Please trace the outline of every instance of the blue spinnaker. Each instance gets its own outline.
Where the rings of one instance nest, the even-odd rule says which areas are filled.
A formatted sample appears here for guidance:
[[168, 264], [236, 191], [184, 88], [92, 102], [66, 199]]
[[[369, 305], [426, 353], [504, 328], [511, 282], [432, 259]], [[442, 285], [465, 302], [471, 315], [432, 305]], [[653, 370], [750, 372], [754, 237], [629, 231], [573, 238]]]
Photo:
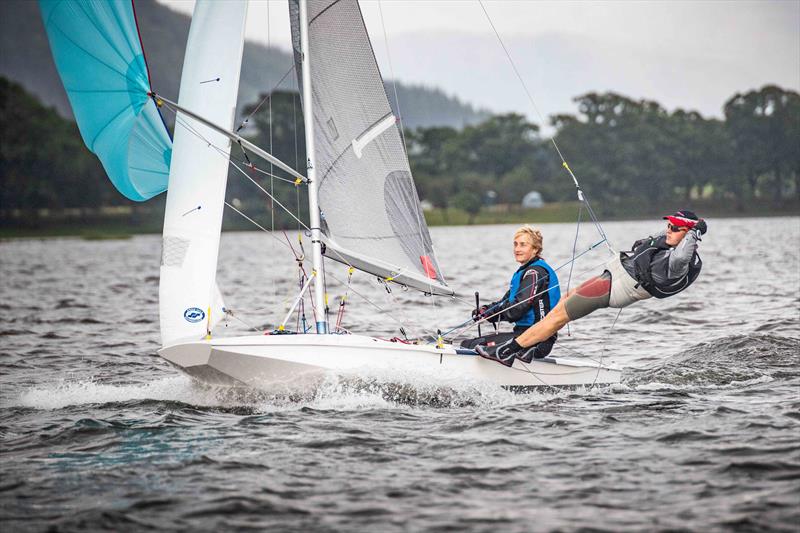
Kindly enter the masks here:
[[167, 189], [172, 141], [158, 109], [149, 95], [150, 83], [131, 0], [39, 0], [42, 17], [56, 66], [65, 88], [82, 137], [87, 147], [99, 157], [109, 178], [118, 190], [130, 200], [145, 201]]

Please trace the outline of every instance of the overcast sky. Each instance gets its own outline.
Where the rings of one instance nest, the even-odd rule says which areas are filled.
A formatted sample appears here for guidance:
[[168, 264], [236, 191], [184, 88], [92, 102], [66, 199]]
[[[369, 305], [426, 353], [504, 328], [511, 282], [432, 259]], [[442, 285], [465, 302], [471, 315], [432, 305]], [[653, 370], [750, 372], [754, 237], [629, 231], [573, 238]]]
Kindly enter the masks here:
[[[730, 95], [772, 83], [800, 91], [800, 0], [621, 2], [597, 2], [484, 0], [484, 5], [505, 42], [543, 115], [576, 111], [570, 98], [589, 91], [615, 91], [634, 98], [656, 99], [670, 110], [680, 107], [697, 110], [705, 115], [721, 116], [721, 106]], [[517, 111], [538, 120], [477, 0], [361, 0], [362, 10], [384, 78], [392, 78], [389, 57], [397, 80], [435, 86], [470, 103], [496, 112]], [[247, 37], [289, 50], [290, 44], [286, 0], [250, 0]], [[194, 0], [159, 0], [175, 9], [191, 14]]]

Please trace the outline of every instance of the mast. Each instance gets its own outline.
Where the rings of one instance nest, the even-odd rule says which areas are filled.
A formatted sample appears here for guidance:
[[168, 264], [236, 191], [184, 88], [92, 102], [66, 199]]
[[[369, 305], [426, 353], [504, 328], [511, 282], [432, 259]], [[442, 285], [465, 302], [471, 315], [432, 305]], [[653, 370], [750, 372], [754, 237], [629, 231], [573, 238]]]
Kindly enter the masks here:
[[302, 71], [305, 138], [307, 161], [307, 171], [310, 225], [312, 245], [312, 260], [315, 278], [314, 283], [314, 306], [317, 312], [316, 328], [317, 334], [324, 334], [328, 332], [328, 326], [325, 313], [325, 290], [322, 274], [323, 261], [318, 198], [318, 183], [316, 179], [312, 92], [310, 69], [310, 53], [308, 39], [308, 21], [307, 0], [299, 0], [299, 17]]

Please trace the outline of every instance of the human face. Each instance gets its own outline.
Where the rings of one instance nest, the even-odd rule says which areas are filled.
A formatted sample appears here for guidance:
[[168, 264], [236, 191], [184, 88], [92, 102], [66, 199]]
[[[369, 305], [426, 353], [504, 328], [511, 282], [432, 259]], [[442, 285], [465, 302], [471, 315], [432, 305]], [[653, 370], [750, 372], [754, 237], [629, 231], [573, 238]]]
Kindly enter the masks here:
[[685, 227], [678, 227], [668, 222], [666, 233], [666, 241], [667, 245], [673, 247], [678, 245], [683, 239], [688, 231], [689, 228]]
[[533, 258], [539, 250], [536, 249], [528, 238], [524, 235], [516, 235], [513, 242], [514, 250], [514, 256], [516, 261], [521, 264], [525, 264]]

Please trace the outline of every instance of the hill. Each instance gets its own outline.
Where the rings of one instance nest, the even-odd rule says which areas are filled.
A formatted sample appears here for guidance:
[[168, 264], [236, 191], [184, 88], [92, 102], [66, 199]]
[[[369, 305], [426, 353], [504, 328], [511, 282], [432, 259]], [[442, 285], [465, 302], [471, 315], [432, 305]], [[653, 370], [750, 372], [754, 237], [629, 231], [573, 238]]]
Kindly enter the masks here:
[[[0, 75], [16, 81], [38, 97], [45, 105], [54, 106], [63, 117], [72, 118], [70, 107], [52, 60], [37, 3], [31, 0], [3, 0], [0, 4]], [[191, 17], [173, 11], [154, 0], [136, 0], [136, 12], [154, 89], [166, 97], [177, 99], [180, 76]], [[406, 127], [450, 126], [460, 128], [467, 124], [475, 124], [488, 117], [488, 112], [478, 110], [435, 88], [398, 83], [397, 88]], [[266, 92], [279, 82], [292, 65], [291, 55], [282, 50], [247, 41], [245, 45], [239, 97], [239, 110], [258, 101], [259, 95]], [[290, 74], [280, 87], [287, 90], [294, 86], [294, 75]], [[393, 101], [394, 88], [387, 83], [388, 93]]]

